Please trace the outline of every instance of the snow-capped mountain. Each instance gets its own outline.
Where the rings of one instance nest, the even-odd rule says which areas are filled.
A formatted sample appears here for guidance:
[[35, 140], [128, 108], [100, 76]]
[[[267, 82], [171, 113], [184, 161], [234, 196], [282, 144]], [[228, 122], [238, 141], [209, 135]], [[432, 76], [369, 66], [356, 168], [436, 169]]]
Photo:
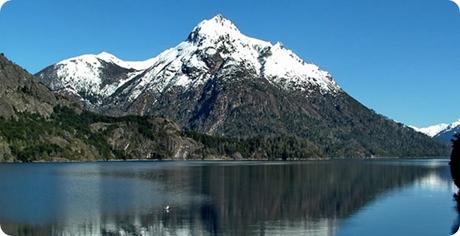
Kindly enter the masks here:
[[[329, 73], [321, 69], [317, 65], [307, 62], [279, 43], [271, 43], [244, 35], [230, 20], [218, 15], [197, 25], [183, 42], [153, 58], [142, 62], [126, 62], [107, 53], [95, 55], [86, 55], [62, 61], [39, 72], [37, 76], [55, 92], [73, 95], [90, 109], [107, 115], [118, 116], [130, 114], [160, 116], [168, 117], [182, 125], [185, 129], [209, 134], [236, 137], [271, 136], [294, 136], [311, 141], [312, 145], [319, 148], [329, 155], [344, 156], [399, 155], [401, 150], [413, 150], [403, 155], [414, 155], [418, 153], [428, 155], [439, 148], [433, 148], [434, 142], [424, 135], [416, 133], [411, 129], [380, 116], [356, 101], [340, 88]], [[414, 143], [423, 144], [416, 148], [408, 147]]]
[[423, 133], [431, 137], [441, 141], [450, 142], [454, 135], [458, 133], [460, 133], [460, 120], [459, 120], [450, 124], [446, 124], [444, 123], [427, 127], [426, 128], [422, 128], [412, 127], [417, 131]]
[[246, 36], [230, 21], [220, 15], [204, 21], [194, 28], [187, 40], [151, 59], [139, 62], [126, 62], [106, 52], [95, 55], [84, 55], [62, 61], [38, 73], [39, 77], [48, 84], [54, 91], [64, 91], [80, 95], [81, 99], [92, 104], [95, 97], [100, 98], [96, 101], [118, 95], [114, 93], [129, 94], [129, 101], [135, 101], [141, 93], [149, 92], [161, 94], [170, 89], [176, 87], [187, 89], [199, 86], [204, 84], [215, 76], [210, 70], [219, 70], [219, 74], [232, 73], [233, 67], [243, 67], [252, 72], [258, 77], [282, 88], [306, 90], [319, 88], [324, 92], [333, 92], [341, 91], [329, 73], [320, 69], [316, 65], [307, 63], [292, 52], [279, 43], [274, 44]]

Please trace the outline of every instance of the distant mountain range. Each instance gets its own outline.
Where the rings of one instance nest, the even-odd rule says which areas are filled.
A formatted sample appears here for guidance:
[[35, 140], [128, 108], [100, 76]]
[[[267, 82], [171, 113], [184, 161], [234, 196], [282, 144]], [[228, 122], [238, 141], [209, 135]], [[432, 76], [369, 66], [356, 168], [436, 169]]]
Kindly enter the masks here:
[[446, 124], [444, 123], [431, 126], [423, 128], [411, 127], [413, 128], [417, 131], [425, 134], [437, 140], [450, 143], [452, 139], [455, 134], [460, 133], [460, 120], [459, 120], [450, 124]]
[[378, 114], [359, 103], [338, 86], [329, 73], [312, 64], [305, 61], [279, 43], [274, 44], [246, 36], [230, 21], [219, 15], [197, 25], [183, 42], [153, 58], [143, 62], [125, 62], [108, 53], [80, 56], [62, 61], [48, 67], [36, 74], [39, 79], [57, 94], [72, 97], [87, 109], [102, 114], [112, 116], [138, 115], [143, 116], [161, 116], [175, 121], [188, 132], [196, 132], [215, 136], [242, 139], [262, 137], [266, 138], [291, 137], [305, 140], [326, 156], [341, 157], [408, 156], [444, 155], [448, 153], [448, 148], [413, 130]]

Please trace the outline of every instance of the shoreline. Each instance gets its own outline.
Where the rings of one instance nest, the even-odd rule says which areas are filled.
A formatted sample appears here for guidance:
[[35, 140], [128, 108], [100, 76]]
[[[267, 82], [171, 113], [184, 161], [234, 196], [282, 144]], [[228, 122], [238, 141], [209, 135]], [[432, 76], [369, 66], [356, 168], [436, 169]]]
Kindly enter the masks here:
[[0, 162], [0, 164], [72, 164], [95, 163], [133, 163], [140, 162], [151, 163], [174, 162], [217, 162], [215, 163], [222, 162], [274, 162], [272, 163], [283, 162], [287, 163], [294, 162], [324, 161], [384, 161], [407, 160], [411, 161], [424, 160], [449, 160], [449, 156], [434, 156], [432, 157], [379, 157], [357, 158], [319, 158], [291, 159], [287, 160], [277, 159], [214, 159], [164, 159], [160, 160], [150, 159], [140, 159], [118, 160], [78, 160], [80, 161], [72, 160], [46, 161], [22, 162]]

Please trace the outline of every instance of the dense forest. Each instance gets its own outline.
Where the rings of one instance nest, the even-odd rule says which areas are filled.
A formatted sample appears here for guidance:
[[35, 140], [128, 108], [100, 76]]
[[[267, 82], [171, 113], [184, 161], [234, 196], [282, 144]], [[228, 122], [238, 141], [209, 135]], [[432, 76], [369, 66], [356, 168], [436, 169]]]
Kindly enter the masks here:
[[238, 138], [211, 136], [181, 129], [172, 121], [162, 118], [134, 116], [116, 117], [105, 116], [82, 110], [57, 105], [49, 117], [44, 117], [38, 114], [24, 113], [19, 114], [14, 118], [0, 118], [0, 161], [32, 162], [41, 161], [79, 161], [148, 159], [157, 160], [216, 159], [239, 160], [286, 160], [319, 159], [327, 157], [328, 153], [323, 151], [327, 148], [317, 146], [307, 140], [292, 136], [262, 136], [247, 138]]
[[168, 159], [285, 159], [323, 158], [324, 154], [316, 147], [307, 141], [292, 137], [238, 139], [218, 137], [183, 131], [174, 123], [166, 119], [160, 118], [134, 116], [118, 117], [114, 118], [72, 108], [57, 106], [48, 118], [35, 114], [23, 113], [12, 119], [0, 118], [0, 160], [25, 162], [46, 161], [112, 160], [145, 159], [163, 160]]

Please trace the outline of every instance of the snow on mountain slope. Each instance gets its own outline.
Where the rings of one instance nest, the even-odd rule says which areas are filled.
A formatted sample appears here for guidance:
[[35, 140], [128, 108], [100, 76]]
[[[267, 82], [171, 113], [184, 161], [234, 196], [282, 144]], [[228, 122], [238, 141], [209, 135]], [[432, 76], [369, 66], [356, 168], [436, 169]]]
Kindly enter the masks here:
[[[281, 85], [287, 88], [292, 88], [304, 90], [310, 85], [314, 85], [319, 86], [324, 92], [336, 92], [339, 88], [328, 72], [320, 70], [318, 66], [307, 63], [301, 59], [291, 51], [284, 48], [281, 43], [274, 44], [249, 37], [241, 33], [237, 27], [230, 21], [219, 15], [211, 19], [201, 22], [198, 26], [194, 28], [187, 41], [181, 44], [173, 50], [179, 51], [176, 60], [181, 57], [181, 63], [177, 64], [190, 63], [192, 67], [202, 68], [203, 57], [200, 62], [199, 56], [212, 57], [217, 51], [224, 61], [223, 68], [230, 67], [236, 65], [251, 69], [258, 75], [266, 79], [275, 84]], [[218, 50], [223, 47], [226, 50]], [[205, 55], [200, 55], [202, 51]]]
[[455, 135], [460, 133], [460, 120], [456, 121], [451, 124], [445, 129], [440, 132], [434, 136], [434, 138], [442, 141], [449, 142], [449, 144], [454, 137], [454, 135]]
[[153, 65], [154, 63], [154, 58], [143, 61], [124, 61], [111, 54], [106, 52], [99, 53], [101, 54], [96, 55], [96, 57], [103, 60], [107, 62], [111, 62], [124, 68], [131, 69], [139, 70], [143, 70], [147, 69]]
[[96, 55], [88, 54], [64, 60], [39, 72], [38, 77], [48, 85], [51, 89], [56, 91], [63, 90], [83, 97], [85, 96], [98, 97], [96, 96], [104, 97], [108, 96], [125, 83], [142, 72], [153, 64], [152, 60], [141, 61], [137, 62], [123, 61], [108, 53], [104, 52]]
[[450, 140], [453, 136], [454, 135], [460, 131], [460, 120], [459, 120], [449, 124], [444, 124], [444, 123], [423, 128], [411, 127], [414, 129], [419, 132], [423, 133], [431, 137], [436, 138], [447, 141], [451, 141]]
[[448, 131], [452, 130], [459, 127], [460, 125], [460, 119], [450, 124], [445, 130]]
[[444, 130], [450, 125], [442, 123], [444, 124], [440, 124], [427, 127], [423, 128], [418, 128], [414, 126], [412, 126], [410, 127], [417, 131], [421, 133], [423, 133], [431, 137], [433, 137], [443, 130]]
[[208, 80], [213, 78], [215, 70], [222, 74], [232, 74], [239, 68], [244, 68], [254, 73], [258, 78], [267, 80], [271, 83], [285, 89], [307, 91], [318, 88], [324, 93], [336, 93], [340, 88], [329, 73], [322, 70], [317, 66], [306, 62], [279, 43], [274, 44], [249, 37], [241, 33], [233, 23], [219, 15], [209, 20], [205, 20], [196, 26], [190, 34], [187, 40], [151, 59], [139, 62], [126, 62], [108, 53], [103, 53], [96, 55], [85, 55], [65, 60], [36, 74], [43, 80], [47, 81], [51, 89], [64, 91], [79, 95], [85, 99], [85, 96], [105, 98], [112, 96], [116, 91], [127, 96], [130, 101], [134, 100], [143, 93], [161, 93], [174, 87], [191, 88], [204, 84]]

